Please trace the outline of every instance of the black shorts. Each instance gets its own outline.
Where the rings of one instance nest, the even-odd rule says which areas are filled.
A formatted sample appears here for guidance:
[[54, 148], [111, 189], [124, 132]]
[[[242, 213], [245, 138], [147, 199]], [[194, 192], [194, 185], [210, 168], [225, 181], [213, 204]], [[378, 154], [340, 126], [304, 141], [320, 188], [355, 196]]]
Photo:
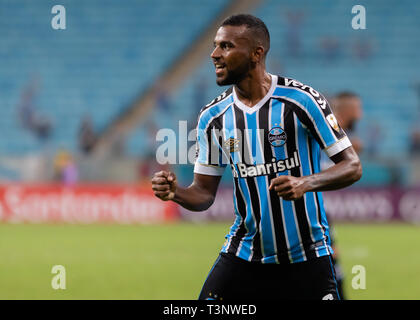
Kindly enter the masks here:
[[204, 284], [201, 292], [199, 296], [200, 300], [244, 300], [248, 299], [257, 300], [334, 300], [339, 299], [334, 271], [332, 267], [332, 256], [325, 256], [308, 261], [285, 265], [277, 264], [264, 264], [246, 261], [232, 254], [224, 253], [220, 253]]

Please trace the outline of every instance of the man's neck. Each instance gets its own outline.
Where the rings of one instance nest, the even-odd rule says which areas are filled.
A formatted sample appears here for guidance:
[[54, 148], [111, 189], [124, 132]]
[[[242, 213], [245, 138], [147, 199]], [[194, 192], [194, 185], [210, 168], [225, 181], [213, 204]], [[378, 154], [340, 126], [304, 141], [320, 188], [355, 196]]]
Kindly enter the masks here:
[[259, 70], [261, 71], [251, 73], [244, 79], [239, 83], [235, 85], [235, 91], [238, 99], [244, 104], [249, 107], [251, 107], [258, 103], [267, 94], [270, 89], [272, 80], [270, 74], [265, 71], [265, 69]]

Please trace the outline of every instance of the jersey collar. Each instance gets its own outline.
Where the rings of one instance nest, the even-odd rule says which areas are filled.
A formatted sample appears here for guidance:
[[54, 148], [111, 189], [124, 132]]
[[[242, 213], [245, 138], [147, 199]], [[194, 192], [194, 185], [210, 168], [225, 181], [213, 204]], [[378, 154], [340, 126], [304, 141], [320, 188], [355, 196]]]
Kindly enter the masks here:
[[273, 93], [276, 87], [277, 83], [278, 80], [276, 75], [274, 75], [270, 74], [271, 78], [271, 86], [268, 92], [267, 93], [258, 103], [251, 107], [247, 106], [238, 99], [234, 86], [233, 89], [233, 96], [235, 105], [239, 108], [245, 112], [249, 114], [256, 112], [258, 110], [269, 100]]

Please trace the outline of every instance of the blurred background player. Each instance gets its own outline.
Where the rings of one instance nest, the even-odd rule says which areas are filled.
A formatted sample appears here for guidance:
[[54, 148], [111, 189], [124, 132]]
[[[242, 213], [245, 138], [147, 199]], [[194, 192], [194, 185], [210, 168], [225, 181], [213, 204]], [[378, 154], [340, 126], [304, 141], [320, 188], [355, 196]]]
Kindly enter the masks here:
[[[343, 91], [334, 96], [330, 101], [332, 109], [340, 126], [347, 134], [355, 150], [359, 155], [362, 150], [363, 145], [360, 139], [356, 136], [355, 131], [356, 124], [362, 117], [362, 103], [360, 97], [355, 93], [348, 91]], [[340, 263], [339, 255], [339, 251], [337, 247], [335, 238], [336, 238], [335, 230], [332, 225], [332, 218], [328, 211], [326, 212], [330, 228], [331, 245], [334, 251], [333, 260], [336, 273], [337, 285], [340, 296], [343, 301], [346, 297], [344, 290], [344, 273]], [[322, 153], [321, 154], [321, 164], [323, 171], [334, 164], [331, 160]]]
[[339, 124], [343, 128], [350, 139], [356, 152], [359, 153], [362, 151], [363, 146], [361, 140], [355, 135], [356, 125], [358, 121], [362, 118], [362, 103], [360, 97], [355, 93], [348, 91], [343, 91], [334, 96], [331, 102], [331, 106]]

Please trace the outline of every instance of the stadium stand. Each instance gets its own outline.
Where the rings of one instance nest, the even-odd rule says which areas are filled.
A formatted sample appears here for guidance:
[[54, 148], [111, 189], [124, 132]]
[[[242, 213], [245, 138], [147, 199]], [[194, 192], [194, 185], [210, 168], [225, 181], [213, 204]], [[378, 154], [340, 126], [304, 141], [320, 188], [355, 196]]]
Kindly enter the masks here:
[[[76, 152], [78, 127], [84, 115], [89, 113], [96, 129], [100, 130], [155, 79], [182, 51], [212, 19], [225, 4], [226, 0], [202, 1], [126, 1], [122, 3], [108, 0], [95, 1], [63, 1], [59, 3], [66, 7], [67, 30], [58, 31], [51, 28], [51, 2], [42, 3], [31, 1], [2, 1], [0, 13], [0, 37], [2, 41], [0, 48], [1, 71], [0, 76], [0, 89], [8, 94], [0, 95], [1, 116], [0, 152], [4, 154], [21, 154], [42, 149], [45, 143], [23, 129], [18, 118], [19, 108], [23, 103], [49, 119], [53, 128], [48, 143], [53, 149], [56, 145]], [[22, 103], [22, 95], [33, 88], [33, 93], [28, 101]]]
[[[67, 9], [67, 30], [57, 31], [51, 28], [51, 3], [7, 0], [1, 2], [0, 19], [0, 91], [0, 152], [4, 155], [22, 155], [33, 152], [63, 148], [76, 153], [78, 149], [77, 134], [84, 115], [90, 115], [95, 130], [100, 131], [120, 113], [166, 70], [213, 20], [230, 1], [225, 0], [205, 1], [133, 1], [61, 1]], [[365, 170], [364, 181], [368, 184], [390, 183], [397, 178], [404, 182], [408, 173], [394, 163], [403, 162], [409, 155], [410, 130], [419, 122], [418, 93], [420, 80], [417, 73], [420, 63], [416, 49], [420, 44], [418, 19], [420, 8], [410, 0], [370, 1], [367, 7], [367, 30], [352, 30], [351, 4], [341, 2], [300, 0], [292, 2], [288, 1], [264, 0], [253, 13], [262, 18], [271, 31], [272, 45], [268, 61], [268, 70], [308, 83], [328, 96], [343, 90], [351, 90], [361, 95], [364, 105], [364, 117], [356, 130], [366, 146], [363, 156]], [[178, 130], [178, 120], [186, 120], [193, 126], [200, 108], [223, 90], [215, 84], [213, 68], [207, 55], [200, 67], [187, 77], [181, 88], [171, 95], [164, 95], [164, 87], [153, 112], [129, 137], [126, 143], [127, 155], [142, 158], [154, 153], [153, 141], [156, 130], [163, 127]], [[36, 136], [24, 128], [25, 121], [34, 113], [41, 128]]]

